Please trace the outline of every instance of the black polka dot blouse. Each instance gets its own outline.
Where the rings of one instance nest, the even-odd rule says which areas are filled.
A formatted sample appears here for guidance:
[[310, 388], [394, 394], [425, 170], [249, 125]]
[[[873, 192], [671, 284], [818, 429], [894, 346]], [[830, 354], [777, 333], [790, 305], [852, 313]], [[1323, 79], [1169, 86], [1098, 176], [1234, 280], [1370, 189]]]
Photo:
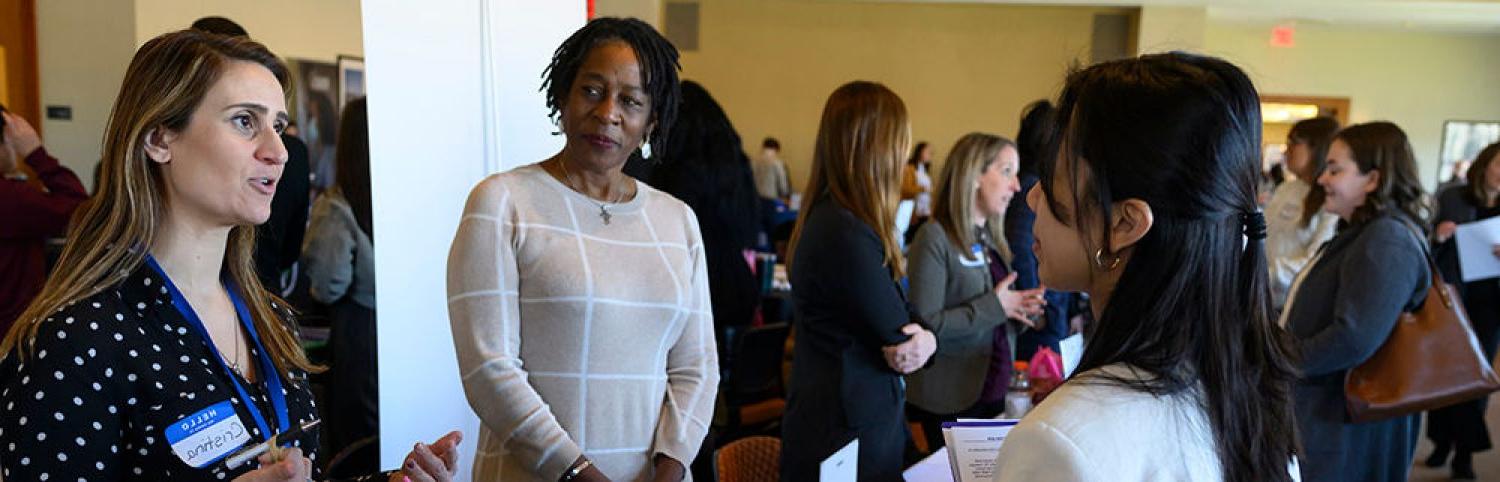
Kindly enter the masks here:
[[[167, 427], [208, 407], [229, 400], [251, 435], [245, 448], [266, 439], [241, 401], [229, 377], [207, 343], [175, 308], [160, 275], [144, 264], [121, 284], [61, 309], [41, 323], [30, 354], [23, 361], [12, 351], [0, 363], [0, 468], [5, 481], [225, 481], [258, 467], [254, 461], [230, 471], [221, 460], [201, 469], [186, 464], [173, 450], [164, 433]], [[281, 381], [289, 415], [294, 425], [316, 418], [316, 408], [304, 373], [297, 372]], [[260, 373], [261, 383], [250, 383], [235, 374], [271, 427], [276, 427], [276, 415], [267, 396], [266, 374]], [[316, 430], [292, 442], [319, 466]]]

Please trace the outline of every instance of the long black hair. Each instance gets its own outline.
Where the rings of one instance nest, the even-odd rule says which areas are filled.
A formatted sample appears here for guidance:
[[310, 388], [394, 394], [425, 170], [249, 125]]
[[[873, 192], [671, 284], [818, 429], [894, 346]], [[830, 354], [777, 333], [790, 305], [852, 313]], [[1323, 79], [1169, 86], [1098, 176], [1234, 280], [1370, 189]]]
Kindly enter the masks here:
[[[1258, 94], [1241, 69], [1215, 58], [1173, 52], [1103, 63], [1069, 75], [1059, 102], [1056, 124], [1062, 148], [1054, 161], [1040, 165], [1047, 202], [1062, 220], [1092, 239], [1090, 221], [1104, 226], [1115, 201], [1138, 198], [1150, 206], [1154, 220], [1148, 232], [1136, 243], [1085, 350], [1076, 374], [1113, 364], [1125, 364], [1150, 374], [1142, 379], [1103, 376], [1081, 382], [1115, 383], [1154, 395], [1179, 395], [1200, 390], [1226, 481], [1288, 481], [1288, 464], [1298, 445], [1290, 392], [1296, 376], [1288, 337], [1272, 323], [1262, 219], [1257, 214], [1261, 129]], [[1074, 212], [1063, 212], [1054, 196], [1053, 183], [1072, 182]], [[1072, 179], [1056, 179], [1060, 162], [1069, 163]], [[1103, 251], [1113, 253], [1106, 235]]]
[[1055, 132], [1053, 128], [1053, 118], [1056, 109], [1050, 101], [1043, 99], [1029, 104], [1023, 112], [1016, 139], [1017, 151], [1019, 159], [1019, 175], [1037, 175], [1039, 165], [1049, 162], [1055, 154], [1047, 150], [1053, 146], [1052, 137]]
[[743, 257], [742, 251], [754, 246], [759, 229], [759, 197], [753, 183], [749, 159], [742, 149], [742, 141], [721, 107], [702, 86], [692, 81], [682, 81], [678, 131], [668, 140], [666, 155], [652, 157], [657, 162], [648, 183], [689, 204], [698, 219], [704, 243], [716, 326], [749, 324], [759, 297], [758, 287]]
[[657, 126], [644, 140], [653, 146], [653, 157], [660, 156], [669, 140], [669, 133], [675, 122], [681, 97], [678, 74], [680, 67], [678, 50], [650, 25], [635, 18], [600, 17], [592, 20], [575, 32], [556, 49], [550, 62], [542, 74], [544, 80], [542, 86], [551, 118], [557, 120], [579, 69], [591, 51], [600, 44], [612, 41], [621, 41], [629, 45], [638, 59], [642, 76], [643, 88], [651, 101], [652, 117]]
[[358, 225], [373, 242], [373, 230], [371, 206], [370, 167], [368, 125], [368, 113], [366, 97], [360, 97], [347, 103], [342, 114], [340, 127], [337, 134], [336, 157], [336, 173], [335, 181], [339, 191], [350, 206]]

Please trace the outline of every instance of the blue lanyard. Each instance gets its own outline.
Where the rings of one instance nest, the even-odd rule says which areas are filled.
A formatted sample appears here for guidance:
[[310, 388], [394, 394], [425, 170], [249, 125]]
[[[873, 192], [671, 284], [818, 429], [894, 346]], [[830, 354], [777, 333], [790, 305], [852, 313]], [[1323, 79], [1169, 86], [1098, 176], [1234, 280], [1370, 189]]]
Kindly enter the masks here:
[[190, 325], [202, 338], [223, 371], [233, 384], [244, 407], [249, 412], [259, 428], [263, 438], [268, 440], [274, 433], [285, 432], [289, 426], [289, 416], [280, 378], [268, 352], [264, 348], [260, 342], [247, 306], [236, 290], [232, 281], [225, 280], [225, 289], [234, 307], [241, 325], [249, 333], [249, 339], [257, 351], [261, 378], [268, 384], [268, 392], [277, 420], [278, 430], [273, 433], [261, 412], [213, 342], [201, 320], [182, 294], [152, 256], [148, 255], [146, 259], [147, 264], [161, 276], [170, 295], [174, 306]]

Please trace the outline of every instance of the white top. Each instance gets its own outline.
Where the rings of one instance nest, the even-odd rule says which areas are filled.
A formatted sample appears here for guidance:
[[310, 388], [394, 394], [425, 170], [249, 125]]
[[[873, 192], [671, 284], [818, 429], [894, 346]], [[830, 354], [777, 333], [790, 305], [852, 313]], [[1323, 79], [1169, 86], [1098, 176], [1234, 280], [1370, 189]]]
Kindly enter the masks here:
[[1305, 226], [1300, 222], [1303, 210], [1303, 200], [1313, 186], [1300, 179], [1289, 179], [1279, 186], [1266, 206], [1267, 236], [1266, 243], [1269, 278], [1274, 306], [1280, 309], [1286, 302], [1290, 287], [1299, 272], [1307, 266], [1320, 247], [1334, 236], [1338, 220], [1336, 215], [1321, 211]]
[[784, 199], [791, 195], [790, 185], [784, 162], [772, 152], [765, 152], [762, 157], [753, 161], [752, 166], [753, 179], [758, 193], [761, 197], [771, 199]]
[[688, 205], [641, 182], [632, 201], [609, 206], [609, 225], [599, 216], [599, 203], [568, 188], [534, 164], [484, 179], [471, 193], [448, 260], [449, 313], [462, 381], [470, 404], [482, 423], [475, 452], [475, 481], [555, 481], [583, 453], [613, 481], [647, 481], [654, 455], [662, 453], [688, 465], [695, 457], [711, 420], [719, 377], [703, 246], [696, 218]]
[[996, 480], [1001, 482], [1092, 481], [1185, 481], [1210, 482], [1222, 480], [1221, 467], [1200, 395], [1196, 391], [1162, 398], [1090, 376], [1102, 373], [1134, 379], [1150, 376], [1121, 365], [1111, 365], [1081, 374], [1060, 387], [1024, 418], [1005, 440], [999, 454]]
[[932, 214], [932, 198], [933, 182], [931, 177], [927, 170], [926, 165], [919, 163], [916, 167], [915, 172], [917, 185], [922, 188], [922, 192], [916, 195], [915, 200], [916, 200], [915, 215], [921, 217], [930, 217]]
[[[1000, 450], [996, 472], [996, 482], [1096, 482], [1169, 481], [1214, 482], [1223, 480], [1221, 466], [1201, 393], [1197, 390], [1161, 397], [1134, 390], [1095, 375], [1103, 374], [1128, 380], [1141, 380], [1152, 376], [1121, 363], [1083, 372], [1061, 386], [1032, 411], [1009, 433]], [[1295, 457], [1287, 466], [1293, 481], [1301, 481]]]

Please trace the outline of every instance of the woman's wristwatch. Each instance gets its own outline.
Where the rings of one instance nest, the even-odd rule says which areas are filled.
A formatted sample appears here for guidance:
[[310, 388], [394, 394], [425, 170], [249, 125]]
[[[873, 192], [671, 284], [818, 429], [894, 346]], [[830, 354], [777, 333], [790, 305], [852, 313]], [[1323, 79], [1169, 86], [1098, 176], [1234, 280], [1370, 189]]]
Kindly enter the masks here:
[[567, 470], [559, 480], [562, 482], [569, 482], [575, 480], [584, 471], [593, 465], [591, 460], [585, 458]]

